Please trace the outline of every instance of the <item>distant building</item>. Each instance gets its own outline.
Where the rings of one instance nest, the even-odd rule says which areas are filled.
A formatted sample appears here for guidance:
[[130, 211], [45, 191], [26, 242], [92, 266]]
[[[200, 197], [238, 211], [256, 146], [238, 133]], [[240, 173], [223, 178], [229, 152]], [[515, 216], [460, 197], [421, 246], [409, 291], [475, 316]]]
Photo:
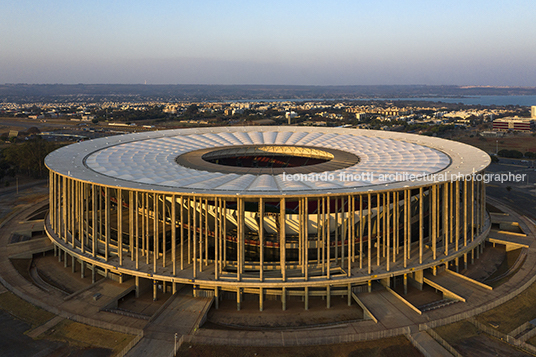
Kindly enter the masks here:
[[536, 106], [531, 106], [531, 118], [536, 119]]
[[355, 116], [358, 121], [361, 121], [366, 119], [367, 117], [367, 113], [363, 112], [358, 112], [360, 113], [355, 113]]
[[529, 132], [534, 126], [535, 120], [530, 118], [507, 117], [505, 118], [501, 118], [493, 120], [493, 130], [502, 131], [522, 131]]
[[288, 124], [290, 125], [292, 119], [297, 117], [298, 116], [296, 112], [292, 111], [288, 112], [287, 113], [286, 111], [285, 116], [288, 120]]

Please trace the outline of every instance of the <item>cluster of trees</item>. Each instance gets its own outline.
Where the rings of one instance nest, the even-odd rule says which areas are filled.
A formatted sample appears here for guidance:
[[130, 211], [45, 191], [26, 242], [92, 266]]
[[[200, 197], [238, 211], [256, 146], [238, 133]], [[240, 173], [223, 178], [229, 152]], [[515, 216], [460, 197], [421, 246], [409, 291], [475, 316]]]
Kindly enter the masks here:
[[119, 110], [110, 111], [105, 109], [99, 110], [95, 112], [96, 118], [93, 122], [104, 121], [110, 119], [114, 121], [119, 121], [126, 122], [142, 120], [158, 119], [167, 118], [167, 114], [163, 112], [161, 106], [152, 106], [145, 110], [137, 110], [133, 109]]
[[521, 158], [536, 159], [536, 152], [525, 152], [524, 155], [521, 151], [515, 150], [511, 150], [503, 149], [498, 152], [498, 156], [504, 157], [507, 158], [515, 158], [519, 159]]
[[7, 177], [13, 177], [17, 174], [22, 174], [37, 178], [45, 178], [48, 172], [44, 164], [45, 157], [51, 152], [59, 147], [59, 144], [36, 138], [38, 139], [29, 140], [21, 144], [12, 144], [1, 151], [0, 158], [0, 179]]
[[509, 158], [523, 158], [523, 153], [517, 150], [513, 150], [503, 149], [498, 152], [498, 156]]

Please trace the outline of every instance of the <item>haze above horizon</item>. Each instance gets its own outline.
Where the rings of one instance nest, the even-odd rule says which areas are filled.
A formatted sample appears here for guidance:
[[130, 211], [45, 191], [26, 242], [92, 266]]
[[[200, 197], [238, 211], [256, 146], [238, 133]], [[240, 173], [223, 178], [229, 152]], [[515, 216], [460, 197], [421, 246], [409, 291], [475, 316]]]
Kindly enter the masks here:
[[434, 2], [426, 1], [291, 1], [204, 1], [192, 2], [163, 0], [151, 3], [143, 1], [86, 1], [44, 0], [40, 2], [21, 0], [4, 4], [0, 13], [0, 83], [70, 83], [225, 84], [301, 85], [377, 85], [390, 84], [536, 86], [536, 47], [533, 43], [536, 33], [535, 18], [536, 2], [515, 0], [509, 2], [469, 1]]

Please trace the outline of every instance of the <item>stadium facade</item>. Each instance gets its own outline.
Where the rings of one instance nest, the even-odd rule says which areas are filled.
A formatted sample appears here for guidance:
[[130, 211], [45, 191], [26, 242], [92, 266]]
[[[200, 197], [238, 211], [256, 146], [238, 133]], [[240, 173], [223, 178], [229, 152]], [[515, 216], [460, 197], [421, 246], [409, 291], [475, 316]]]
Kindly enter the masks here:
[[490, 162], [489, 156], [479, 149], [463, 144], [436, 138], [395, 132], [332, 128], [255, 126], [186, 129], [148, 132], [102, 138], [70, 145], [57, 150], [45, 159], [50, 172], [50, 209], [45, 228], [60, 259], [81, 264], [83, 276], [86, 270], [119, 280], [135, 278], [137, 294], [152, 285], [155, 300], [161, 290], [175, 292], [179, 285], [193, 285], [195, 295], [222, 297], [222, 292], [235, 297], [239, 310], [245, 294], [258, 296], [260, 310], [267, 296], [277, 296], [285, 310], [288, 298], [301, 297], [307, 310], [310, 296], [324, 296], [329, 306], [332, 295], [345, 295], [351, 304], [352, 291], [370, 289], [372, 281], [379, 280], [385, 285], [410, 284], [422, 288], [425, 271], [435, 272], [450, 264], [457, 269], [480, 253], [491, 224], [485, 209], [486, 200], [484, 183], [478, 179]]

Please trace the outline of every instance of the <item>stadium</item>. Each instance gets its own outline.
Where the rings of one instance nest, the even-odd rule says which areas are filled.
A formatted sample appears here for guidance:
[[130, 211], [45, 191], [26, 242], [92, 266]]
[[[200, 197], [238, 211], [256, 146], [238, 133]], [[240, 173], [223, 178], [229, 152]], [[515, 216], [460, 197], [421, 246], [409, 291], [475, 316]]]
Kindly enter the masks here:
[[214, 296], [217, 308], [219, 298], [236, 298], [238, 310], [245, 296], [257, 298], [262, 311], [265, 298], [280, 300], [284, 311], [288, 299], [300, 298], [307, 310], [310, 296], [326, 298], [328, 308], [332, 296], [347, 296], [351, 305], [353, 292], [370, 290], [373, 280], [388, 286], [409, 285], [422, 288], [425, 271], [433, 273], [449, 267], [456, 271], [469, 263], [480, 253], [491, 226], [486, 209], [485, 183], [474, 178], [481, 176], [490, 162], [489, 156], [479, 149], [460, 143], [432, 137], [386, 131], [288, 126], [253, 126], [183, 129], [136, 133], [85, 141], [58, 149], [45, 159], [50, 173], [50, 211], [44, 227], [58, 257], [80, 263], [83, 275], [86, 270], [120, 281], [135, 279], [136, 293], [152, 287], [154, 300], [163, 291], [175, 292], [179, 286], [192, 285], [194, 296]]

